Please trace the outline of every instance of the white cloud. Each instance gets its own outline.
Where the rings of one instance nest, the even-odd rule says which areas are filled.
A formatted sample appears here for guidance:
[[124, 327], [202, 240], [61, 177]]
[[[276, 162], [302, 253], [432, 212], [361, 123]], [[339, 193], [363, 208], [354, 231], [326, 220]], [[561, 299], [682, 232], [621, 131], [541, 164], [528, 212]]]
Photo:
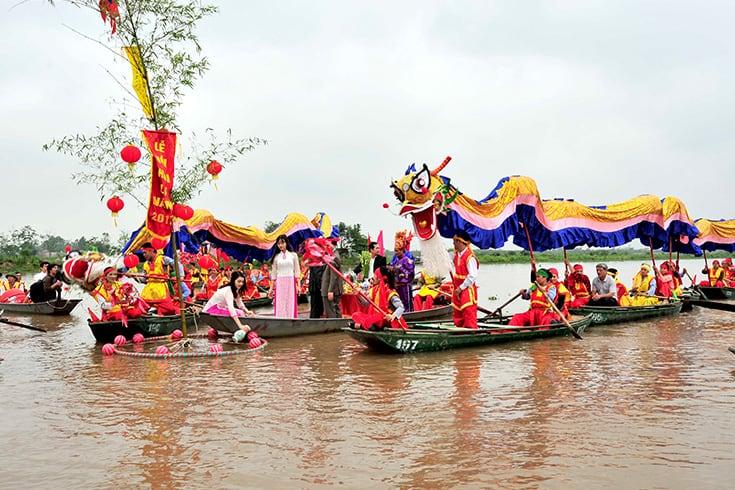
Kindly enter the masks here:
[[[571, 197], [588, 204], [610, 203], [644, 193], [677, 195], [686, 202], [693, 216], [731, 217], [728, 199], [735, 172], [732, 163], [733, 84], [731, 18], [735, 6], [727, 2], [708, 3], [706, 9], [688, 2], [272, 2], [252, 3], [225, 1], [220, 14], [206, 21], [200, 37], [213, 69], [186, 100], [181, 114], [184, 131], [232, 127], [237, 135], [264, 137], [271, 142], [225, 170], [216, 190], [208, 188], [194, 203], [229, 221], [244, 225], [279, 219], [289, 211], [327, 211], [336, 221], [358, 222], [373, 233], [382, 227], [389, 233], [408, 223], [385, 212], [380, 204], [393, 199], [386, 185], [412, 162], [439, 163], [447, 153], [455, 158], [446, 172], [465, 194], [481, 198], [505, 175], [524, 174], [535, 178], [544, 197]], [[110, 216], [92, 188], [76, 187], [67, 176], [77, 167], [69, 158], [41, 152], [40, 144], [57, 135], [90, 130], [109, 115], [108, 97], [121, 91], [99, 66], [109, 64], [110, 54], [60, 26], [63, 21], [87, 33], [102, 33], [101, 21], [78, 9], [30, 3], [1, 15], [0, 71], [0, 141], [5, 198], [26, 204], [4, 220], [4, 229], [25, 224], [67, 236], [112, 231]], [[122, 213], [123, 226], [132, 230], [143, 218], [143, 211], [130, 204]]]

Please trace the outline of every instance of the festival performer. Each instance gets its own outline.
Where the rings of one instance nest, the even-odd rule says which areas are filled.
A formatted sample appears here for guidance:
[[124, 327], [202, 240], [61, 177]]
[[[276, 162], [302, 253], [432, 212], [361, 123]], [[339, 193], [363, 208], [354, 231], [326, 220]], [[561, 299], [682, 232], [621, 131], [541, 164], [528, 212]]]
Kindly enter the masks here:
[[551, 273], [546, 269], [537, 269], [535, 276], [535, 283], [528, 289], [519, 290], [523, 299], [530, 300], [530, 307], [528, 311], [513, 315], [509, 323], [510, 326], [542, 326], [549, 325], [560, 320], [558, 316], [554, 311], [549, 301], [556, 301], [557, 295], [557, 290], [555, 286], [550, 283]]
[[168, 275], [167, 268], [173, 266], [174, 262], [172, 258], [160, 254], [154, 249], [150, 243], [145, 243], [141, 248], [145, 261], [143, 265], [143, 269], [145, 273], [144, 281], [146, 284], [141, 293], [141, 298], [151, 306], [155, 307], [158, 314], [163, 316], [180, 314], [180, 308], [174, 301], [167, 286]]
[[[272, 287], [272, 279], [273, 275], [269, 268], [268, 263], [263, 263], [259, 269], [260, 273], [257, 285], [261, 288], [265, 290], [270, 290]], [[288, 250], [291, 251], [290, 247]], [[284, 234], [280, 236], [285, 236]]]
[[371, 301], [379, 307], [380, 311], [360, 297], [360, 301], [369, 305], [367, 312], [354, 312], [352, 318], [357, 328], [361, 328], [365, 330], [381, 330], [386, 328], [397, 329], [407, 329], [408, 327], [403, 316], [405, 309], [398, 293], [396, 292], [393, 273], [386, 267], [374, 270], [373, 277], [369, 279], [371, 286], [367, 294]]
[[102, 310], [102, 321], [118, 321], [135, 318], [142, 316], [146, 313], [149, 307], [142, 299], [138, 298], [130, 299], [130, 294], [125, 295], [125, 286], [132, 288], [132, 284], [123, 284], [118, 281], [118, 275], [117, 270], [113, 267], [106, 267], [103, 273], [103, 276], [96, 288], [90, 294], [97, 302]]
[[30, 295], [32, 302], [41, 302], [52, 301], [60, 298], [61, 294], [62, 283], [57, 277], [59, 269], [59, 266], [55, 264], [47, 264], [47, 272], [42, 281], [34, 283], [31, 288]]
[[260, 298], [261, 294], [256, 284], [251, 277], [252, 273], [252, 269], [245, 269], [243, 273], [244, 281], [245, 279], [244, 291], [242, 296], [244, 300], [251, 300]]
[[620, 300], [628, 294], [627, 288], [624, 284], [619, 278], [619, 274], [617, 268], [608, 268], [608, 275], [612, 277], [615, 282], [616, 288], [616, 294], [618, 301], [619, 305]]
[[453, 260], [453, 268], [452, 281], [454, 292], [452, 296], [453, 320], [455, 326], [462, 328], [478, 328], [477, 319], [477, 291], [476, 280], [479, 267], [479, 263], [471, 249], [469, 234], [463, 230], [459, 230], [453, 237], [453, 241], [455, 252]]
[[283, 318], [297, 318], [297, 288], [300, 272], [300, 266], [297, 254], [292, 251], [291, 246], [286, 235], [279, 235], [276, 240], [277, 251], [272, 260], [271, 283], [268, 295], [274, 299], [274, 313], [276, 317]]
[[17, 276], [11, 274], [7, 274], [5, 280], [0, 276], [0, 303], [10, 303], [17, 304], [30, 302], [25, 290], [20, 282], [22, 288], [19, 288], [19, 284], [17, 281]]
[[708, 280], [700, 282], [700, 286], [709, 287], [716, 287], [720, 288], [725, 287], [724, 278], [725, 280], [725, 270], [721, 266], [719, 260], [713, 260], [712, 267], [709, 268], [705, 267], [701, 272], [708, 275]]
[[564, 261], [566, 273], [565, 280], [566, 286], [570, 291], [573, 297], [571, 305], [572, 308], [578, 308], [584, 306], [589, 302], [590, 298], [591, 285], [589, 277], [583, 273], [583, 266], [580, 264], [575, 264], [572, 269], [567, 258]]
[[245, 276], [241, 273], [236, 271], [231, 274], [229, 283], [217, 289], [205, 305], [203, 311], [209, 314], [219, 316], [229, 316], [234, 320], [238, 328], [246, 332], [250, 331], [250, 326], [242, 324], [239, 317], [244, 316], [254, 316], [254, 313], [245, 306], [242, 300], [242, 296], [245, 290]]
[[722, 266], [725, 272], [723, 281], [726, 287], [733, 287], [735, 284], [735, 269], [732, 259], [728, 257], [723, 260]]
[[0, 272], [0, 293], [4, 293], [10, 289], [10, 286], [8, 282], [9, 274], [5, 276], [7, 278], [3, 278], [2, 274]]
[[207, 279], [203, 291], [197, 294], [196, 299], [199, 300], [208, 300], [219, 288], [223, 286], [223, 277], [217, 267], [211, 267], [207, 272]]
[[427, 310], [433, 308], [435, 301], [439, 295], [439, 285], [436, 277], [430, 275], [423, 269], [419, 274], [417, 282], [420, 287], [413, 299], [413, 310], [418, 311]]
[[656, 289], [656, 295], [675, 299], [682, 295], [681, 282], [676, 276], [674, 272], [673, 266], [670, 262], [666, 261], [661, 264], [660, 269], [656, 268], [654, 269], [656, 277], [657, 288]]
[[22, 275], [20, 272], [16, 272], [15, 275], [16, 280], [15, 285], [14, 284], [15, 289], [19, 289], [27, 293], [27, 289], [26, 285], [22, 279]]
[[644, 263], [639, 271], [633, 278], [633, 283], [628, 295], [620, 299], [620, 306], [645, 306], [657, 304], [659, 301], [655, 296], [657, 285], [656, 277], [651, 273], [651, 267]]
[[548, 270], [551, 275], [550, 282], [553, 287], [556, 288], [557, 296], [555, 303], [558, 309], [568, 318], [571, 316], [568, 310], [572, 300], [572, 296], [570, 292], [563, 282], [560, 281], [558, 277], [559, 274], [557, 268], [549, 268]]
[[413, 308], [412, 295], [412, 284], [414, 279], [415, 271], [414, 261], [407, 253], [410, 248], [410, 244], [411, 236], [405, 231], [398, 231], [395, 236], [395, 241], [394, 248], [395, 254], [391, 262], [391, 269], [394, 275], [396, 289], [400, 296], [405, 308], [410, 312]]

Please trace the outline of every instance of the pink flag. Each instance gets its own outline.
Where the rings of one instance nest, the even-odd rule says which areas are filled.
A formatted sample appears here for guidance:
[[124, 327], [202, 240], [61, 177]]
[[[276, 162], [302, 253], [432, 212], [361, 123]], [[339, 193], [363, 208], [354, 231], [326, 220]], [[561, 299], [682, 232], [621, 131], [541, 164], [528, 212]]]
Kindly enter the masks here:
[[384, 256], [385, 254], [384, 244], [383, 239], [383, 231], [381, 230], [378, 235], [377, 240], [377, 242], [379, 250], [379, 255]]

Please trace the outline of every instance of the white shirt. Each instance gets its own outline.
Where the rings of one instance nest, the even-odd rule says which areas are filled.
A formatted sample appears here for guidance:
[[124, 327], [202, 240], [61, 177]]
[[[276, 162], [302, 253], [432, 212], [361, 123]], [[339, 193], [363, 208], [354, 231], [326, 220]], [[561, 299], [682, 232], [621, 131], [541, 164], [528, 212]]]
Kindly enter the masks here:
[[42, 280], [46, 277], [47, 273], [43, 272], [40, 272], [33, 276], [32, 284], [33, 283], [40, 281], [44, 281]]
[[240, 297], [236, 298], [235, 299], [230, 286], [217, 289], [215, 292], [205, 305], [202, 311], [206, 312], [213, 306], [217, 306], [228, 311], [231, 317], [237, 317], [238, 315], [235, 308], [235, 305], [245, 312], [246, 308]]
[[297, 254], [289, 251], [280, 252], [275, 256], [271, 272], [271, 279], [275, 279], [279, 277], [291, 277], [296, 278], [300, 277], [300, 268]]
[[[478, 272], [479, 265], [476, 257], [473, 257], [473, 260], [469, 260], [467, 264], [468, 273], [466, 278], [460, 286], [460, 290], [465, 290], [475, 283]], [[460, 255], [461, 256], [470, 253], [470, 248], [468, 245]]]
[[374, 269], [375, 257], [372, 257], [370, 260], [369, 264], [368, 275], [368, 279], [372, 278], [374, 275]]

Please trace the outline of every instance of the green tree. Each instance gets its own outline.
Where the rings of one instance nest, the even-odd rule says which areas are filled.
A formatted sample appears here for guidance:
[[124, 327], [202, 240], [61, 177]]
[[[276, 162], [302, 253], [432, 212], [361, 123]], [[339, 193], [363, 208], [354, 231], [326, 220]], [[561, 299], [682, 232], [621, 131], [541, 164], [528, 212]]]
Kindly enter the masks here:
[[[124, 145], [133, 144], [145, 148], [139, 134], [141, 128], [180, 130], [177, 121], [177, 112], [186, 94], [209, 69], [209, 61], [203, 54], [196, 32], [196, 27], [201, 20], [217, 12], [217, 7], [194, 0], [123, 0], [118, 2], [120, 14], [117, 20], [117, 31], [107, 44], [80, 33], [84, 37], [95, 41], [123, 62], [129, 77], [131, 64], [123, 52], [123, 47], [138, 47], [141, 55], [131, 66], [143, 75], [144, 85], [142, 89], [150, 101], [151, 109], [150, 114], [124, 108], [140, 107], [138, 96], [126, 87], [132, 86], [112, 73], [113, 68], [105, 69], [126, 94], [126, 99], [115, 101], [119, 108], [109, 121], [97, 127], [97, 132], [91, 135], [75, 134], [52, 140], [43, 146], [44, 150], [53, 150], [77, 159], [82, 167], [72, 175], [76, 183], [94, 185], [102, 196], [127, 194], [145, 208], [151, 166], [142, 161], [130, 170], [118, 155]], [[194, 133], [189, 141], [184, 143], [187, 151], [177, 157], [176, 179], [172, 196], [175, 202], [187, 202], [200, 193], [203, 185], [210, 180], [205, 165], [215, 158], [226, 166], [235, 163], [238, 157], [266, 142], [258, 138], [233, 138], [231, 130], [226, 130], [221, 140], [212, 128], [207, 128], [201, 140]], [[80, 7], [99, 18], [101, 1], [95, 0], [62, 0], [74, 6]]]
[[264, 226], [264, 230], [266, 233], [270, 233], [274, 231], [278, 228], [279, 224], [269, 220], [265, 222]]

